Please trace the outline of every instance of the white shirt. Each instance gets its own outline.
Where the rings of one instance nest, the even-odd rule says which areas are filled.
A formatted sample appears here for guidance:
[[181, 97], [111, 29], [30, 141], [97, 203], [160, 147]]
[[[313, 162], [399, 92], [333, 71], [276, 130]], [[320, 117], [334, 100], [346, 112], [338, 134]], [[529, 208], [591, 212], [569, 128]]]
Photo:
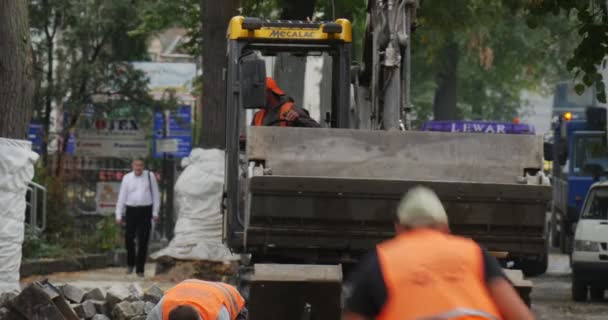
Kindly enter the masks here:
[[121, 185], [115, 213], [116, 219], [120, 219], [125, 212], [127, 206], [153, 206], [153, 216], [157, 217], [159, 212], [160, 202], [160, 197], [158, 185], [154, 174], [145, 169], [140, 176], [136, 176], [133, 171], [127, 174], [123, 177]]

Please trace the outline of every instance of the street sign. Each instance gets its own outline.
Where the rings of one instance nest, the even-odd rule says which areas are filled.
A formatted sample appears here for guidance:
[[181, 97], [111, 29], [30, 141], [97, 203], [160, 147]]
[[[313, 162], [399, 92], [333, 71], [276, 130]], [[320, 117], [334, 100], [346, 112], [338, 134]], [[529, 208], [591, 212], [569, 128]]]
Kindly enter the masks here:
[[32, 150], [38, 154], [42, 154], [42, 148], [45, 131], [44, 133], [44, 127], [41, 123], [31, 122], [29, 126], [28, 135], [28, 140], [30, 140], [32, 144]]
[[159, 153], [175, 153], [179, 150], [178, 145], [179, 147], [179, 141], [176, 139], [170, 138], [166, 138], [168, 139], [157, 139], [156, 142], [156, 151]]
[[420, 130], [425, 131], [454, 132], [477, 133], [508, 134], [534, 134], [535, 131], [533, 126], [526, 124], [490, 121], [438, 121], [428, 121], [423, 124]]
[[176, 109], [168, 112], [168, 123], [165, 123], [165, 114], [160, 111], [155, 112], [154, 116], [153, 135], [154, 140], [153, 149], [153, 156], [156, 158], [161, 158], [165, 155], [172, 156], [176, 158], [183, 158], [189, 156], [192, 146], [192, 127], [191, 106], [181, 106]]
[[120, 182], [109, 182], [101, 181], [97, 182], [96, 203], [96, 208], [98, 213], [106, 213], [106, 214], [115, 212], [120, 188]]
[[[137, 119], [124, 118], [118, 119], [114, 119], [83, 117], [82, 122], [77, 130], [77, 136], [71, 139], [75, 153], [80, 156], [95, 157], [112, 157], [123, 158], [139, 156], [147, 156], [149, 152], [149, 144], [146, 138], [146, 131], [142, 126]], [[70, 145], [68, 140], [68, 146]]]

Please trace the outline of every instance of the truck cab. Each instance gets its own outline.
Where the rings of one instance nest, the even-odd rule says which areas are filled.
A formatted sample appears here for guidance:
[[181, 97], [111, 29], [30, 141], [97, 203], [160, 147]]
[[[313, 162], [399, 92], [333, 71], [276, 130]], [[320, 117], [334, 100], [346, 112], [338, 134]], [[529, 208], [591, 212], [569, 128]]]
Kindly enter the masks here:
[[591, 293], [591, 298], [595, 300], [599, 300], [603, 298], [604, 292], [608, 285], [608, 182], [605, 181], [596, 183], [592, 185], [584, 202], [576, 228], [574, 239], [573, 251], [571, 257], [573, 274], [572, 281], [572, 296], [575, 301], [583, 301], [587, 299], [587, 295], [588, 289]]
[[606, 133], [605, 129], [606, 109], [598, 107], [591, 107], [586, 110], [585, 118], [574, 120], [571, 115], [567, 112], [560, 116], [554, 127], [554, 141], [552, 147], [553, 173], [553, 200], [551, 226], [552, 234], [551, 238], [553, 246], [559, 247], [563, 253], [571, 252], [572, 238], [574, 233], [573, 224], [577, 221], [586, 195], [591, 185], [602, 175], [608, 165], [608, 150], [606, 146]]

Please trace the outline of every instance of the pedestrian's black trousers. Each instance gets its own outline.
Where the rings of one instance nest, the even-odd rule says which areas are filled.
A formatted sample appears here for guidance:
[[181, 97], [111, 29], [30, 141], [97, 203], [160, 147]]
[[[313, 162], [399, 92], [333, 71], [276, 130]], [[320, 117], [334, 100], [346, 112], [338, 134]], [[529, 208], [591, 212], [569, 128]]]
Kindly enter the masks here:
[[[126, 226], [125, 239], [127, 254], [127, 265], [130, 267], [135, 267], [137, 273], [143, 273], [147, 257], [148, 245], [150, 235], [152, 214], [152, 206], [145, 206], [135, 207], [127, 206], [126, 211]], [[137, 237], [137, 253], [135, 246], [135, 240]]]

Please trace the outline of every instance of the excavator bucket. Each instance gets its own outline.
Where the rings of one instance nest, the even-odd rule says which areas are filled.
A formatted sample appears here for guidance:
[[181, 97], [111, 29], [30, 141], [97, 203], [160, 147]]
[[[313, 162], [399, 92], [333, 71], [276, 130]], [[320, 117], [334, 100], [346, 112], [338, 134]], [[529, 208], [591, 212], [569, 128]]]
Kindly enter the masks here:
[[[416, 185], [424, 185], [434, 189], [445, 205], [450, 221], [450, 227], [454, 233], [472, 237], [493, 251], [508, 252], [509, 258], [518, 259], [538, 256], [539, 252], [545, 252], [544, 229], [546, 203], [550, 199], [551, 189], [547, 186], [527, 183], [522, 177], [525, 172], [534, 172], [542, 169], [542, 137], [527, 135], [458, 134], [434, 132], [403, 132], [265, 127], [251, 127], [248, 132], [247, 159], [261, 166], [264, 170], [251, 170], [248, 188], [246, 235], [246, 246], [255, 252], [261, 250], [265, 253], [287, 254], [297, 252], [322, 262], [325, 255], [334, 257], [342, 253], [365, 252], [381, 241], [392, 236], [394, 213], [399, 200], [408, 189]], [[353, 257], [342, 255], [345, 260]]]

